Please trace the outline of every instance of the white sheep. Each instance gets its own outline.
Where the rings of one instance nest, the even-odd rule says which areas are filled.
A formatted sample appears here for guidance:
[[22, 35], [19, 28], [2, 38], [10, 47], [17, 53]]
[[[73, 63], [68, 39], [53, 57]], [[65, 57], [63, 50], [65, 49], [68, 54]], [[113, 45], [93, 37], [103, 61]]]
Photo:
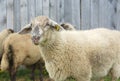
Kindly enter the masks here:
[[97, 79], [97, 80], [105, 76], [111, 71], [112, 75], [112, 81], [116, 81], [120, 76], [120, 41], [119, 43], [120, 37], [120, 32], [115, 30], [111, 30], [103, 28], [96, 29], [83, 31], [59, 31], [62, 30], [60, 26], [55, 22], [48, 18], [44, 16], [38, 16], [40, 17], [36, 17], [26, 28], [23, 29], [18, 33], [27, 32], [25, 31], [30, 32], [32, 29], [32, 39], [35, 44], [39, 44], [40, 48], [41, 48], [42, 56], [45, 61], [45, 65], [48, 72], [51, 78], [52, 78], [56, 81], [63, 81], [68, 77], [72, 76], [74, 78], [78, 81], [89, 81], [92, 79]]
[[[58, 24], [50, 20], [46, 17], [42, 17], [40, 16], [35, 19], [30, 26], [30, 27], [24, 28], [28, 30], [27, 31], [32, 29], [33, 32], [32, 33], [33, 39], [32, 39], [35, 44], [39, 44], [41, 49], [42, 54], [41, 54], [45, 62], [45, 66], [48, 72], [50, 77], [56, 81], [63, 81], [67, 79], [67, 78], [71, 76], [77, 80], [78, 81], [90, 81], [91, 75], [91, 65], [90, 67], [89, 59], [87, 58], [85, 53], [79, 53], [82, 52], [79, 42], [79, 39], [75, 39], [74, 41], [74, 38], [78, 37], [78, 35], [74, 33], [75, 35], [76, 36], [72, 36], [74, 35], [69, 33], [69, 34], [70, 35], [66, 34], [71, 31], [66, 31], [64, 32], [68, 32], [66, 33], [63, 32], [65, 31], [58, 32], [58, 31], [62, 30]], [[24, 32], [24, 31], [25, 30], [21, 31], [18, 33]], [[37, 27], [32, 27], [35, 26]], [[36, 35], [37, 32], [37, 37]], [[75, 30], [74, 32], [76, 32]], [[76, 66], [78, 67], [75, 67]]]

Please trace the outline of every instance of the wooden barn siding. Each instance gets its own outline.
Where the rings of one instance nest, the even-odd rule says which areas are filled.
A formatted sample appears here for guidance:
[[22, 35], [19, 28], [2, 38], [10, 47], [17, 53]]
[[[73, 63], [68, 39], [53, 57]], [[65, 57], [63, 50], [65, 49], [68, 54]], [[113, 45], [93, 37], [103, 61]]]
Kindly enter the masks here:
[[0, 31], [3, 29], [7, 28], [11, 28], [15, 30], [15, 31], [19, 31], [22, 27], [28, 23], [35, 17], [40, 15], [44, 15], [48, 16], [59, 23], [66, 22], [68, 22], [72, 24], [78, 29], [83, 29], [81, 30], [95, 28], [100, 27], [104, 27], [112, 29], [116, 29], [120, 30], [120, 0], [0, 0]]

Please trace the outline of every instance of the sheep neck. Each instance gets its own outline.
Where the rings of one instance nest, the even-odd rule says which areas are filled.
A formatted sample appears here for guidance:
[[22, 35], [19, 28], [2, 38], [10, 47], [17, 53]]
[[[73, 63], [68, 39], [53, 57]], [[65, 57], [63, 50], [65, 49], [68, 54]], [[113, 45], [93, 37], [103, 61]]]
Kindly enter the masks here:
[[64, 44], [60, 44], [64, 42], [61, 42], [61, 40], [66, 40], [64, 39], [63, 38], [60, 34], [62, 33], [58, 32], [52, 34], [54, 34], [54, 37], [53, 37], [48, 40], [50, 42], [46, 42], [48, 43], [44, 46], [40, 46], [42, 47], [43, 56], [45, 60], [50, 60], [54, 58], [54, 56], [59, 56], [61, 55], [57, 54], [59, 50], [60, 51], [62, 55], [62, 52], [64, 52], [62, 49], [64, 48]]
[[[52, 38], [50, 42], [49, 40], [49, 42], [46, 46], [42, 47], [41, 51], [42, 49], [42, 56], [45, 61], [45, 65], [48, 72], [51, 78], [55, 77], [59, 77], [59, 79], [64, 76], [61, 74], [64, 74], [67, 70], [67, 74], [65, 75], [68, 75], [63, 77], [65, 78], [68, 78], [66, 77], [70, 76], [70, 71], [71, 73], [70, 66], [69, 57], [67, 53], [65, 53], [66, 51], [66, 40], [63, 34], [62, 36], [60, 32], [55, 34], [54, 32], [55, 37]], [[52, 69], [50, 68], [56, 68], [54, 69], [50, 70]]]

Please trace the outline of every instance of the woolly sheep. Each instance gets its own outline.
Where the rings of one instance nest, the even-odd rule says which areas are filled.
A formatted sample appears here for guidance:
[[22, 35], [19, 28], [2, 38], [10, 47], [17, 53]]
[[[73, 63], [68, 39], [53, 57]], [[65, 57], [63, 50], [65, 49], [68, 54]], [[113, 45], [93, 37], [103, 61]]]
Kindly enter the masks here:
[[[1, 70], [4, 71], [9, 69], [10, 73], [11, 80], [14, 81], [15, 81], [16, 77], [15, 78], [17, 68], [21, 65], [31, 66], [33, 65], [34, 67], [37, 62], [44, 63], [41, 57], [40, 53], [39, 46], [34, 45], [31, 40], [31, 36], [30, 34], [22, 35], [16, 33], [12, 33], [14, 34], [9, 35], [4, 42], [3, 49], [4, 49], [3, 54], [3, 56], [1, 62]], [[40, 68], [40, 63], [39, 66]], [[33, 79], [34, 81], [34, 76]]]
[[34, 19], [28, 27], [27, 25], [25, 29], [24, 27], [19, 33], [22, 34], [22, 32], [30, 32], [32, 29], [32, 41], [37, 45], [39, 44], [42, 53], [41, 54], [45, 62], [45, 66], [48, 72], [50, 77], [56, 81], [63, 81], [67, 78], [71, 76], [77, 80], [78, 81], [90, 81], [91, 79], [95, 80], [99, 80], [101, 78], [105, 76], [111, 71], [112, 75], [112, 81], [116, 81], [120, 76], [120, 42], [117, 41], [120, 40], [120, 32], [115, 30], [111, 30], [103, 28], [93, 29], [94, 30], [78, 31], [60, 31], [63, 30], [60, 25], [59, 25], [55, 22], [45, 16], [39, 16]]

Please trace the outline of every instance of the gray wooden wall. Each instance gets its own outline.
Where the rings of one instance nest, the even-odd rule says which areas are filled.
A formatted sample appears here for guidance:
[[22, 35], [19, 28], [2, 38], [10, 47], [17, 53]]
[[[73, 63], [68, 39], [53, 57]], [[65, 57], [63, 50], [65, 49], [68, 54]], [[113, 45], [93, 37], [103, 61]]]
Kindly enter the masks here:
[[0, 0], [0, 30], [4, 29], [5, 28], [11, 28], [17, 30], [15, 31], [19, 31], [24, 25], [28, 23], [35, 17], [40, 15], [44, 15], [48, 16], [59, 23], [66, 22], [68, 22], [74, 25], [78, 29], [89, 29], [99, 27], [104, 27], [114, 29], [120, 29], [120, 0]]

